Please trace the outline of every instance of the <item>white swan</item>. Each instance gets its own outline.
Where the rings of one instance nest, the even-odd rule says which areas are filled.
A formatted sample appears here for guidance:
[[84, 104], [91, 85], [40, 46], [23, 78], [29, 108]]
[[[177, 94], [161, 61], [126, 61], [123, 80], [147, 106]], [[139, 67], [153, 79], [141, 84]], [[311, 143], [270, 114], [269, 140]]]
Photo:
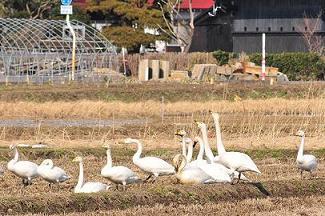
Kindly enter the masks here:
[[[207, 158], [208, 163], [219, 163], [215, 160], [218, 159], [218, 156], [214, 157], [213, 153], [210, 147], [210, 145], [208, 141], [207, 132], [207, 128], [205, 124], [201, 122], [197, 122], [197, 123], [200, 129], [201, 127], [205, 130], [202, 131], [203, 139], [202, 139], [204, 146], [204, 151]], [[239, 177], [239, 173], [236, 171], [234, 171], [226, 167], [220, 163], [218, 164], [220, 164], [226, 168], [226, 171], [231, 179], [238, 179]], [[251, 181], [243, 174], [241, 174], [241, 179], [247, 181]]]
[[218, 113], [212, 112], [212, 116], [215, 124], [216, 135], [218, 156], [214, 158], [216, 162], [217, 161], [221, 163], [230, 169], [239, 172], [238, 178], [238, 182], [241, 178], [242, 172], [250, 171], [255, 173], [262, 174], [261, 173], [252, 159], [246, 154], [239, 152], [226, 152], [225, 148], [222, 142], [220, 123], [220, 117]]
[[300, 130], [299, 130], [296, 135], [301, 137], [301, 144], [300, 144], [298, 152], [296, 161], [297, 163], [297, 165], [301, 172], [301, 178], [303, 178], [303, 171], [308, 171], [312, 176], [312, 171], [314, 171], [317, 167], [317, 160], [315, 156], [313, 155], [308, 154], [306, 155], [303, 154], [304, 149], [305, 135], [304, 131]]
[[19, 154], [16, 145], [10, 145], [10, 149], [13, 150], [14, 150], [14, 158], [8, 162], [7, 167], [7, 169], [19, 177], [22, 178], [22, 182], [24, 186], [31, 185], [32, 183], [32, 179], [36, 178], [38, 175], [37, 171], [38, 165], [32, 162], [28, 161], [19, 161]]
[[174, 157], [173, 162], [174, 165], [177, 173], [176, 174], [176, 178], [183, 184], [204, 184], [215, 183], [216, 181], [199, 167], [195, 167], [187, 168], [185, 170], [186, 164], [186, 159], [183, 155], [179, 154]]
[[49, 183], [50, 188], [51, 186], [51, 184], [60, 183], [70, 179], [70, 178], [63, 169], [59, 168], [61, 167], [54, 166], [53, 161], [50, 159], [46, 159], [38, 166], [37, 171], [39, 175], [40, 176]]
[[[218, 144], [217, 142], [217, 148], [220, 154], [217, 156], [213, 158], [212, 150], [211, 153], [207, 152], [208, 158], [211, 158], [214, 162], [219, 163], [223, 165], [229, 169], [234, 173], [234, 178], [236, 178], [236, 170], [238, 173], [238, 182], [241, 178], [242, 174], [242, 172], [250, 171], [255, 172], [260, 174], [260, 172], [255, 164], [250, 157], [246, 154], [238, 152], [228, 152], [222, 151], [222, 149], [224, 150], [223, 144], [219, 142]], [[207, 131], [207, 127], [205, 123], [199, 122], [198, 125], [200, 129], [205, 143], [208, 143]], [[220, 126], [216, 126], [217, 134], [217, 136], [221, 136], [220, 130]]]
[[79, 164], [79, 175], [78, 182], [74, 189], [74, 193], [94, 193], [108, 190], [110, 187], [109, 185], [101, 183], [102, 182], [84, 182], [83, 163], [83, 161], [81, 157], [75, 157], [77, 158], [73, 159], [73, 162], [78, 162]]
[[130, 169], [124, 166], [113, 166], [112, 163], [111, 150], [110, 146], [107, 144], [102, 147], [107, 148], [106, 154], [107, 152], [107, 164], [102, 168], [101, 173], [102, 176], [109, 179], [110, 181], [114, 183], [118, 186], [119, 184], [123, 185], [123, 189], [125, 190], [125, 185], [135, 183], [141, 181], [139, 177]]
[[142, 149], [142, 145], [140, 141], [136, 139], [127, 138], [126, 140], [125, 138], [125, 143], [129, 144], [133, 144], [136, 143], [138, 148], [137, 152], [134, 154], [133, 159], [133, 163], [137, 166], [143, 171], [147, 173], [149, 173], [149, 175], [145, 181], [147, 181], [152, 177], [154, 178], [153, 181], [154, 182], [158, 176], [171, 175], [175, 174], [175, 170], [174, 167], [165, 161], [159, 158], [155, 157], [145, 157], [141, 158]]

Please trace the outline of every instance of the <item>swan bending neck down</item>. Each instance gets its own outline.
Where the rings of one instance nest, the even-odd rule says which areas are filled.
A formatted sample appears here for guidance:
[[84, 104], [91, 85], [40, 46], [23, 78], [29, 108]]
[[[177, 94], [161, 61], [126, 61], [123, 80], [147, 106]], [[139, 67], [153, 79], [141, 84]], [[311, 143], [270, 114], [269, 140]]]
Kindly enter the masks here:
[[186, 164], [186, 159], [183, 155], [179, 154], [174, 157], [173, 162], [174, 167], [175, 165], [176, 173], [176, 178], [183, 184], [204, 184], [215, 183], [216, 181], [199, 167], [194, 167], [186, 168], [185, 170]]
[[[249, 156], [243, 153], [237, 152], [224, 152], [217, 156], [213, 158], [213, 154], [208, 143], [207, 130], [207, 125], [201, 122], [197, 122], [199, 128], [200, 128], [206, 148], [206, 154], [210, 161], [212, 160], [214, 162], [219, 163], [223, 165], [227, 168], [230, 169], [233, 174], [233, 177], [238, 179], [238, 181], [240, 180], [242, 176], [242, 172], [250, 171], [258, 173], [260, 173], [260, 172], [255, 164]], [[248, 179], [245, 177], [243, 177], [243, 181], [244, 180]], [[220, 135], [219, 133], [218, 136]]]
[[101, 183], [102, 182], [84, 182], [84, 180], [83, 161], [81, 157], [77, 157], [72, 161], [74, 162], [78, 162], [79, 164], [79, 175], [78, 182], [74, 189], [74, 193], [94, 193], [108, 190], [110, 187], [109, 185]]
[[175, 174], [175, 171], [174, 167], [165, 161], [159, 158], [155, 157], [145, 157], [141, 158], [142, 150], [143, 149], [142, 145], [140, 141], [136, 139], [127, 138], [125, 141], [126, 144], [132, 144], [136, 143], [138, 148], [136, 153], [134, 154], [133, 159], [133, 163], [137, 166], [143, 171], [149, 174], [149, 175], [145, 181], [148, 181], [151, 177], [155, 178], [152, 180], [155, 181], [158, 176], [171, 175]]
[[300, 130], [299, 130], [296, 135], [301, 137], [301, 141], [298, 152], [296, 161], [297, 163], [297, 165], [301, 172], [301, 178], [303, 178], [303, 171], [311, 172], [310, 173], [312, 176], [312, 171], [314, 171], [317, 167], [318, 163], [316, 158], [314, 155], [306, 154], [305, 156], [303, 152], [304, 150], [305, 135], [304, 131]]
[[124, 166], [113, 166], [112, 161], [111, 153], [111, 149], [109, 145], [104, 145], [103, 147], [107, 149], [106, 154], [107, 152], [107, 164], [102, 168], [101, 173], [102, 176], [109, 179], [112, 182], [116, 184], [117, 188], [119, 184], [123, 185], [123, 189], [125, 190], [125, 186], [128, 184], [136, 183], [141, 181], [139, 177], [130, 169]]
[[16, 145], [10, 145], [10, 150], [13, 150], [14, 152], [14, 158], [8, 162], [7, 167], [9, 171], [10, 171], [19, 177], [22, 178], [22, 182], [24, 186], [27, 186], [32, 184], [32, 179], [38, 177], [38, 173], [37, 171], [38, 165], [32, 162], [28, 161], [19, 161], [19, 154]]
[[71, 179], [70, 178], [63, 169], [59, 168], [61, 167], [54, 166], [53, 161], [50, 159], [46, 159], [38, 166], [37, 171], [40, 176], [49, 183], [50, 188], [52, 183], [55, 183], [53, 184], [57, 183], [57, 184], [65, 181], [69, 179]]

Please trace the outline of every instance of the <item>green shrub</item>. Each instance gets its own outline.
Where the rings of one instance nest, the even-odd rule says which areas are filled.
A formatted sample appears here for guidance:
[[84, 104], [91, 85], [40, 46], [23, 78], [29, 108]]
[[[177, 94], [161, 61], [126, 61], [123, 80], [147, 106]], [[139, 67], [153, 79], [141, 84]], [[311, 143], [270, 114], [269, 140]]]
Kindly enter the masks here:
[[221, 51], [223, 50], [218, 50], [214, 52], [213, 53], [213, 57], [217, 60], [218, 64], [222, 66], [223, 65], [228, 64], [229, 60], [235, 58], [239, 57], [238, 56], [236, 53]]
[[[266, 65], [279, 68], [280, 71], [287, 75], [290, 80], [325, 80], [325, 61], [318, 55], [314, 53], [306, 53], [298, 52], [296, 53], [290, 53], [268, 54], [266, 57]], [[261, 65], [262, 57], [261, 53], [256, 53], [249, 56], [250, 60], [251, 61], [258, 65]]]

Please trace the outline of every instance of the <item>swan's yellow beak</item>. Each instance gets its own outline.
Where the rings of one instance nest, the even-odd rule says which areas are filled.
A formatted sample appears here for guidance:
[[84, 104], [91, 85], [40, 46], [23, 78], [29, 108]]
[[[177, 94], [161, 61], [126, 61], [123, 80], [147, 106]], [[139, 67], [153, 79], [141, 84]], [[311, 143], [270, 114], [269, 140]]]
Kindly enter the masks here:
[[72, 162], [81, 162], [82, 160], [82, 158], [78, 156], [79, 157], [74, 158]]

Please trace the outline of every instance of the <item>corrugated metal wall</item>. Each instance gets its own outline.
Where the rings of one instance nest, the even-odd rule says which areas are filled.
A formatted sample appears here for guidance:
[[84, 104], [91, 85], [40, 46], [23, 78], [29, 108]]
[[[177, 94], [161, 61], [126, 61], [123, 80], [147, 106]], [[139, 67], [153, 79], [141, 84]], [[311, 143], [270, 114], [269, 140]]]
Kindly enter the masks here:
[[[261, 35], [264, 31], [267, 35], [266, 44], [267, 52], [285, 52], [306, 51], [308, 50], [302, 37], [300, 32], [306, 28], [303, 18], [305, 13], [309, 17], [315, 17], [319, 14], [321, 10], [325, 11], [325, 0], [236, 0], [237, 10], [233, 12], [233, 16], [230, 16], [231, 12], [213, 18], [209, 17], [207, 13], [202, 17], [197, 26], [194, 35], [191, 51], [213, 51], [219, 49], [227, 51], [241, 52], [243, 51], [249, 53], [256, 52], [260, 52], [261, 48]], [[318, 26], [317, 31], [325, 40], [325, 15], [323, 14], [320, 25]], [[315, 19], [311, 19], [310, 22], [315, 22]]]

